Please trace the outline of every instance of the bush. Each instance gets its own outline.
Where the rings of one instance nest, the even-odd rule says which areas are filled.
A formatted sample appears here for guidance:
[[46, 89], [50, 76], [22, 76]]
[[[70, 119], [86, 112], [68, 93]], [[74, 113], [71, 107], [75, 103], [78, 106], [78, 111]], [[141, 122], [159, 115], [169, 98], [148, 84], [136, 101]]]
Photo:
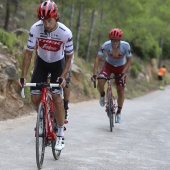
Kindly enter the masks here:
[[140, 64], [135, 60], [133, 60], [131, 67], [131, 75], [135, 78], [137, 78], [138, 74], [142, 71], [142, 68]]
[[7, 46], [8, 46], [10, 54], [11, 53], [13, 52], [13, 47], [15, 43], [17, 40], [16, 35], [13, 33], [9, 33], [0, 28], [0, 39], [3, 44]]

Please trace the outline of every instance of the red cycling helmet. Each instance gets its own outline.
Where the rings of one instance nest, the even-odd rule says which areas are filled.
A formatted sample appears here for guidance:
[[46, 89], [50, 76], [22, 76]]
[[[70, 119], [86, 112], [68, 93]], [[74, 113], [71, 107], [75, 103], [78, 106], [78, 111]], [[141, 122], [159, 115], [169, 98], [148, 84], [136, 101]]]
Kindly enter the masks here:
[[111, 29], [109, 32], [109, 36], [110, 40], [114, 40], [112, 39], [117, 40], [121, 40], [123, 36], [123, 32], [119, 29], [117, 28], [113, 28], [115, 29]]
[[57, 5], [52, 1], [48, 0], [46, 1], [41, 3], [37, 9], [37, 15], [40, 20], [46, 20], [50, 18], [56, 18], [56, 17], [58, 13], [58, 9]]

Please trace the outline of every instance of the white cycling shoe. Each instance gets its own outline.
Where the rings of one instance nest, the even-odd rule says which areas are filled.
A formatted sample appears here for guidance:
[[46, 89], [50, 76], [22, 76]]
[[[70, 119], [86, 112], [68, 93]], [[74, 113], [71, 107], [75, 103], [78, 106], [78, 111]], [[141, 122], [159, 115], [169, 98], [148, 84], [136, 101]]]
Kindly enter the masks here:
[[59, 151], [63, 149], [65, 145], [64, 142], [64, 138], [62, 137], [58, 137], [57, 135], [56, 139], [55, 150], [58, 150]]
[[100, 97], [99, 104], [100, 102], [101, 107], [104, 107], [105, 105], [105, 97]]
[[122, 123], [122, 119], [121, 114], [116, 114], [117, 119], [117, 123]]

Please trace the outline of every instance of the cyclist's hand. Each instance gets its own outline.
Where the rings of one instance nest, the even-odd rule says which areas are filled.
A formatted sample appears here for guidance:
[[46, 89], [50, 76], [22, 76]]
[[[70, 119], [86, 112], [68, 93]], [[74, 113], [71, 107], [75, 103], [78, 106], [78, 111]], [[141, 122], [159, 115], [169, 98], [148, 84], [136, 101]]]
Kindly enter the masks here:
[[59, 77], [58, 76], [57, 81], [60, 85], [60, 87], [64, 88], [66, 86], [66, 82], [65, 78], [61, 77]]
[[20, 78], [18, 81], [19, 86], [23, 87], [26, 83], [26, 79], [24, 78]]
[[121, 77], [119, 81], [120, 85], [124, 87], [125, 85], [125, 78], [126, 74], [125, 73], [121, 73], [120, 75]]
[[125, 73], [121, 73], [120, 75], [121, 79], [125, 79], [123, 78], [127, 75]]
[[92, 81], [95, 82], [97, 77], [97, 75], [93, 75], [91, 78]]

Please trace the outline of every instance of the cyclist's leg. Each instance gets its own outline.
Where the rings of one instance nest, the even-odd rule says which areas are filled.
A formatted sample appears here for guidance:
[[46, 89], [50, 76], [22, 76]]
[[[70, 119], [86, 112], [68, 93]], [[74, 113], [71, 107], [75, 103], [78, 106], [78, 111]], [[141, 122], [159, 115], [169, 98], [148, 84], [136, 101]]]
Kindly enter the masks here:
[[[126, 83], [126, 74], [123, 78], [123, 79], [120, 78], [115, 80], [116, 84], [117, 93], [118, 97], [117, 101], [118, 105], [117, 116], [117, 122], [120, 123], [122, 122], [121, 113], [122, 107], [123, 109], [124, 97], [124, 90]], [[120, 66], [118, 67], [117, 68], [115, 74], [115, 76], [119, 76], [122, 72], [122, 71], [124, 68], [124, 66]]]
[[[100, 79], [98, 79], [98, 81], [97, 88], [100, 94], [100, 101], [99, 102], [102, 107], [104, 107], [105, 103], [105, 95], [104, 86], [106, 82], [106, 80]], [[107, 62], [105, 62], [99, 74], [99, 77], [109, 77], [111, 75], [110, 68], [110, 64]]]
[[65, 116], [65, 121], [64, 122], [65, 124], [68, 123], [69, 119], [69, 115], [70, 117], [69, 113], [68, 109], [69, 109], [68, 105], [70, 97], [70, 86], [69, 82], [70, 84], [71, 74], [71, 70], [69, 70], [66, 80], [67, 85], [66, 86], [64, 89], [64, 102]]
[[[44, 68], [44, 62], [41, 58], [37, 56], [34, 69], [31, 79], [31, 83], [36, 83], [45, 82], [47, 77], [47, 73]], [[31, 99], [34, 107], [36, 111], [38, 111], [39, 101], [40, 103], [41, 92], [39, 88], [35, 87], [31, 87]]]
[[[63, 99], [61, 99], [60, 94], [61, 92], [59, 88], [53, 88], [52, 91], [52, 95], [54, 104], [56, 111], [56, 117], [58, 128], [57, 136], [56, 141], [55, 149], [58, 150], [62, 150], [64, 147], [64, 118], [65, 112], [63, 103]], [[63, 69], [63, 65], [64, 59], [62, 59], [50, 65], [51, 79], [51, 83], [56, 83], [57, 78], [60, 77]]]

